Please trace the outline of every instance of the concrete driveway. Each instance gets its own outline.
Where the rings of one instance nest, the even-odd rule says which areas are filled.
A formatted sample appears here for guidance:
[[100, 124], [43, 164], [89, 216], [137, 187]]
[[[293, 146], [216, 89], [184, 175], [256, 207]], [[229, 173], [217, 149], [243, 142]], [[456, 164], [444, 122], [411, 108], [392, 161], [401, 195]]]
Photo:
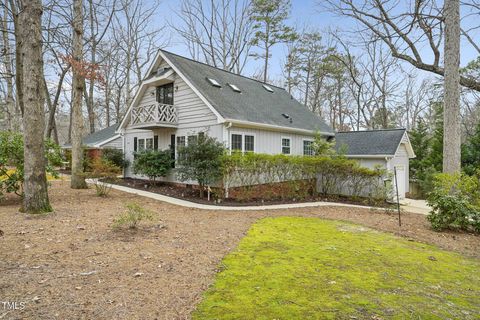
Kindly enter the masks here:
[[408, 212], [423, 214], [427, 215], [429, 213], [431, 209], [428, 205], [426, 201], [426, 200], [409, 199], [405, 199], [405, 204], [401, 204], [401, 208]]

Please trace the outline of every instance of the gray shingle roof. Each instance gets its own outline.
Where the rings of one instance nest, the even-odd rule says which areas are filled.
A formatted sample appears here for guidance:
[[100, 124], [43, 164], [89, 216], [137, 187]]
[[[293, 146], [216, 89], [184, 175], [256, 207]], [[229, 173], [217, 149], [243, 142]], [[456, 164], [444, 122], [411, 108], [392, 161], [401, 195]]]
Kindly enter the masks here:
[[[101, 130], [95, 132], [88, 135], [82, 139], [83, 145], [87, 146], [88, 147], [92, 147], [97, 144], [101, 142], [105, 141], [117, 135], [115, 132], [118, 127], [119, 124], [117, 123]], [[68, 147], [67, 148], [71, 147], [71, 144], [65, 144], [64, 147]]]
[[[179, 70], [202, 94], [219, 113], [226, 119], [252, 122], [285, 127], [333, 133], [332, 129], [327, 125], [325, 121], [313, 113], [292, 97], [285, 89], [268, 84], [274, 91], [273, 93], [267, 91], [263, 86], [262, 82], [207, 65], [181, 56], [162, 50], [162, 52]], [[221, 84], [221, 89], [210, 84], [206, 78], [212, 78]], [[240, 89], [241, 93], [235, 91], [227, 84], [234, 84]], [[281, 114], [288, 114], [292, 120], [286, 118]]]
[[340, 151], [346, 148], [346, 155], [394, 155], [400, 143], [405, 132], [405, 129], [387, 129], [383, 130], [356, 131], [348, 132], [339, 132], [335, 134], [336, 146], [336, 150]]

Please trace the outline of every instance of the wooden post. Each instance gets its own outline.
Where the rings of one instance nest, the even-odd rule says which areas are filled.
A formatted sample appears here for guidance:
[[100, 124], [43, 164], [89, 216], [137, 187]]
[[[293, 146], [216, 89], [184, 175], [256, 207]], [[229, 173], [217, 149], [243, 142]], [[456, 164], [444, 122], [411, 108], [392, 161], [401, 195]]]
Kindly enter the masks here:
[[401, 221], [400, 206], [399, 199], [398, 188], [397, 175], [396, 171], [396, 167], [394, 165], [394, 173], [395, 185], [397, 200], [397, 208], [398, 212], [399, 226], [401, 226]]

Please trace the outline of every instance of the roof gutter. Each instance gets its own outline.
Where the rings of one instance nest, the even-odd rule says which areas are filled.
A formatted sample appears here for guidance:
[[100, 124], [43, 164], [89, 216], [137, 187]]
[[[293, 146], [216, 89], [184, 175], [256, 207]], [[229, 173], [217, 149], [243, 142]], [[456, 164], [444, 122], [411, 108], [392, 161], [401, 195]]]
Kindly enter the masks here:
[[345, 157], [350, 158], [368, 158], [381, 159], [383, 158], [387, 160], [388, 159], [390, 159], [394, 157], [394, 155], [345, 155]]
[[286, 127], [275, 125], [260, 123], [240, 120], [230, 119], [225, 119], [225, 122], [230, 122], [231, 124], [249, 128], [256, 128], [268, 130], [273, 131], [281, 131], [285, 132], [285, 131], [298, 133], [310, 135], [313, 135], [318, 132], [322, 135], [329, 136], [334, 136], [334, 132], [325, 132], [321, 131], [311, 130], [296, 128]]

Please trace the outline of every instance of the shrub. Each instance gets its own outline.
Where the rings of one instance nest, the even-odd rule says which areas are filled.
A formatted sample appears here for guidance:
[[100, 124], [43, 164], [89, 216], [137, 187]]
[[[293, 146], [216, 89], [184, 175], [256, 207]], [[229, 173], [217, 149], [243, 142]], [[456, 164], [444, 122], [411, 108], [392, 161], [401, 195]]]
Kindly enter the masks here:
[[110, 148], [106, 148], [102, 150], [102, 159], [106, 160], [112, 163], [118, 167], [120, 168], [124, 168], [128, 167], [129, 163], [127, 159], [125, 159], [124, 155], [122, 150], [118, 149]]
[[[2, 197], [4, 192], [9, 193], [14, 193], [20, 196], [24, 195], [23, 194], [24, 154], [24, 145], [22, 133], [8, 131], [0, 132], [0, 197]], [[50, 140], [45, 140], [45, 156], [47, 160], [46, 172], [56, 178], [58, 174], [54, 167], [62, 165], [61, 148]]]
[[133, 164], [133, 172], [136, 174], [140, 174], [146, 176], [155, 183], [156, 178], [161, 177], [165, 177], [170, 172], [173, 167], [174, 161], [171, 156], [171, 150], [165, 150], [161, 151], [153, 150], [146, 150], [135, 154], [135, 158]]
[[[353, 196], [385, 197], [384, 193], [378, 192], [377, 188], [383, 188], [382, 179], [385, 175], [385, 171], [380, 169], [373, 170], [361, 167], [357, 161], [347, 159], [343, 157], [330, 157], [314, 156], [310, 157], [298, 156], [274, 155], [247, 153], [248, 154], [233, 153], [235, 154], [223, 156], [222, 163], [224, 182], [225, 187], [229, 188], [237, 186], [247, 186], [282, 182], [289, 181], [290, 188], [284, 188], [285, 194], [284, 198], [298, 198], [302, 182], [317, 178], [317, 188], [323, 195], [334, 194], [342, 194], [346, 193]], [[306, 195], [301, 193], [301, 197]]]
[[463, 173], [451, 174], [442, 173], [435, 176], [433, 183], [433, 190], [428, 194], [427, 202], [433, 208], [428, 217], [433, 229], [437, 230], [448, 229], [453, 229], [472, 230], [480, 233], [480, 182], [478, 177], [474, 176], [469, 176]]
[[113, 224], [113, 228], [117, 229], [125, 226], [131, 229], [135, 229], [141, 221], [145, 220], [154, 221], [154, 216], [152, 212], [144, 208], [136, 203], [128, 203], [126, 206], [126, 210], [120, 216], [115, 219]]
[[200, 135], [196, 141], [189, 142], [187, 146], [178, 148], [178, 165], [177, 174], [181, 181], [196, 180], [200, 187], [200, 196], [203, 197], [203, 192], [205, 187], [213, 184], [219, 181], [222, 175], [222, 156], [224, 153], [224, 146], [214, 138], [204, 135]]
[[336, 155], [335, 147], [335, 143], [327, 141], [320, 133], [316, 133], [314, 139], [312, 147], [313, 147], [314, 153], [315, 155], [320, 156], [332, 156]]
[[122, 169], [111, 162], [107, 160], [101, 159], [94, 159], [91, 163], [91, 172], [87, 173], [87, 176], [94, 179], [94, 183], [97, 195], [103, 197], [107, 197], [112, 187], [112, 183], [117, 179], [117, 175], [121, 173]]

